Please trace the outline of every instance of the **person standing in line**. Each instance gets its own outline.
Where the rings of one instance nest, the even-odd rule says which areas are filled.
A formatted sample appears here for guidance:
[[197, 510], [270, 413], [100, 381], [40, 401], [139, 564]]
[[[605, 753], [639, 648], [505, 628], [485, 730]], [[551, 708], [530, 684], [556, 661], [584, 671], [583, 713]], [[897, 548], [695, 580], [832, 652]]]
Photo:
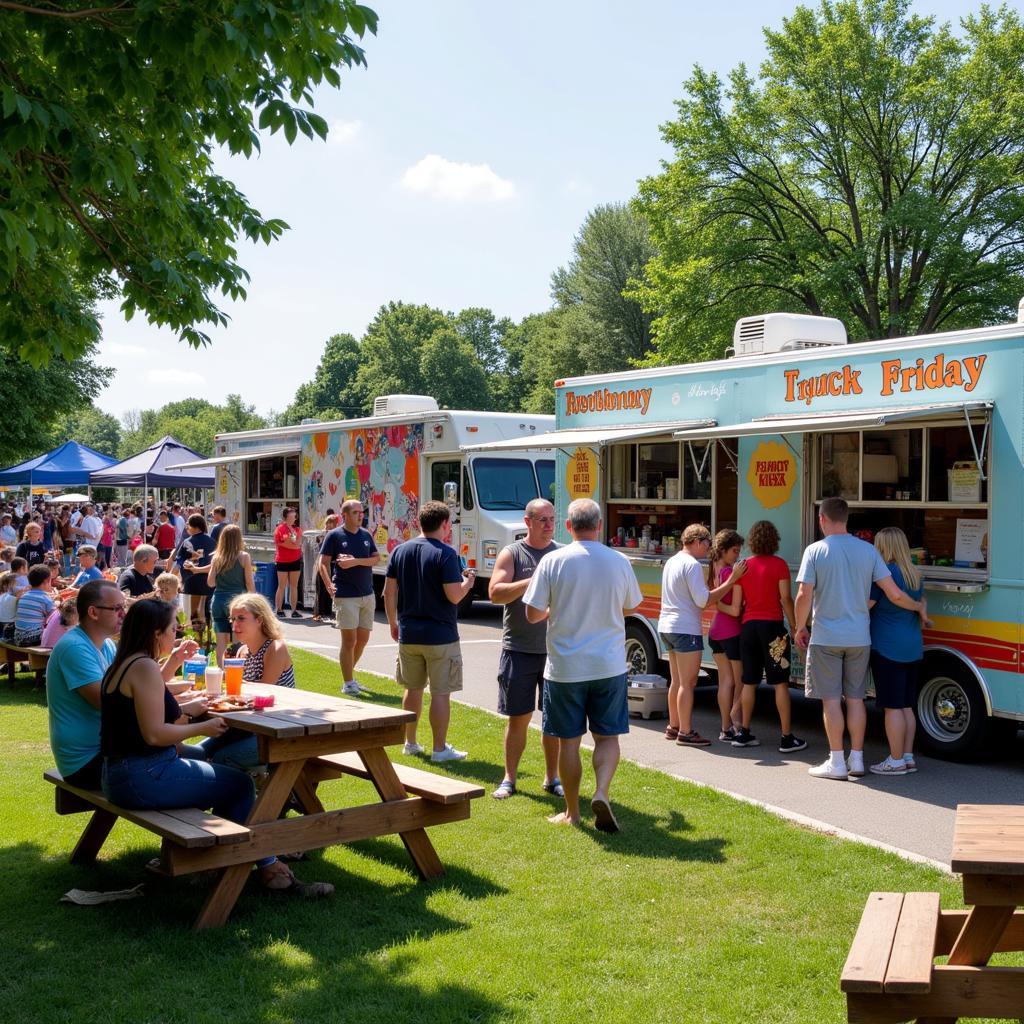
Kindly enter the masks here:
[[661, 609], [658, 625], [659, 634], [668, 651], [671, 681], [668, 697], [670, 719], [666, 737], [675, 729], [675, 742], [681, 746], [708, 746], [711, 742], [691, 727], [695, 691], [704, 647], [701, 619], [702, 608], [725, 597], [745, 575], [745, 565], [741, 560], [735, 564], [728, 580], [709, 592], [699, 557], [707, 557], [711, 549], [712, 539], [709, 530], [701, 524], [691, 524], [682, 532], [682, 549], [666, 561], [663, 569]]
[[[734, 587], [727, 596], [718, 600], [716, 611], [708, 632], [708, 642], [718, 675], [717, 693], [721, 722], [719, 741], [731, 743], [742, 724], [742, 678], [740, 646], [742, 590]], [[710, 590], [720, 586], [730, 578], [741, 552], [744, 539], [736, 530], [724, 529], [716, 533], [709, 557], [707, 585]]]
[[384, 590], [384, 601], [392, 638], [399, 644], [395, 679], [404, 690], [402, 708], [415, 712], [415, 720], [406, 727], [405, 755], [423, 754], [423, 747], [416, 742], [417, 726], [422, 712], [424, 688], [429, 684], [431, 695], [429, 717], [433, 739], [431, 761], [442, 762], [465, 759], [467, 755], [447, 742], [451, 693], [462, 690], [462, 659], [457, 624], [457, 607], [475, 585], [475, 570], [461, 571], [458, 553], [451, 547], [450, 510], [443, 502], [429, 501], [420, 507], [418, 517], [421, 534], [394, 548], [388, 564]]
[[781, 734], [778, 750], [785, 754], [806, 749], [806, 741], [792, 734], [792, 708], [789, 687], [791, 672], [791, 643], [789, 629], [793, 628], [794, 614], [790, 568], [777, 554], [781, 539], [773, 522], [762, 520], [752, 524], [747, 541], [753, 556], [747, 559], [747, 575], [740, 587], [742, 604], [740, 642], [742, 693], [742, 726], [732, 739], [732, 747], [757, 747], [761, 743], [750, 730], [758, 688], [762, 678], [773, 687]]
[[170, 521], [169, 513], [165, 510], [161, 510], [159, 514], [159, 522], [153, 533], [153, 546], [157, 547], [159, 559], [166, 564], [176, 547], [176, 532], [174, 526]]
[[230, 606], [232, 599], [240, 594], [255, 592], [252, 559], [245, 547], [242, 531], [235, 523], [224, 527], [209, 565], [205, 567], [193, 563], [193, 571], [197, 576], [205, 571], [212, 596], [210, 605], [216, 639], [217, 663], [223, 667], [224, 653], [231, 637]]
[[183, 536], [184, 536], [187, 523], [182, 511], [182, 506], [176, 502], [171, 507], [171, 512], [169, 519], [174, 528], [175, 532], [174, 546], [177, 547], [181, 542]]
[[547, 621], [545, 678], [543, 705], [543, 731], [559, 738], [559, 770], [565, 797], [565, 810], [547, 819], [554, 824], [580, 825], [579, 795], [582, 777], [580, 742], [588, 727], [595, 743], [592, 759], [596, 780], [591, 806], [598, 830], [616, 833], [619, 829], [608, 794], [620, 757], [619, 736], [629, 732], [625, 648], [625, 618], [641, 604], [643, 594], [626, 557], [601, 543], [601, 509], [592, 499], [578, 499], [569, 504], [566, 526], [574, 541], [540, 560], [523, 598], [528, 623]]
[[[489, 598], [494, 604], [503, 605], [503, 631], [498, 673], [499, 694], [498, 711], [507, 718], [504, 740], [505, 775], [492, 796], [502, 801], [515, 794], [518, 768], [526, 744], [529, 726], [534, 710], [543, 707], [544, 669], [546, 658], [546, 623], [528, 623], [522, 598], [541, 559], [562, 547], [553, 540], [555, 525], [554, 507], [549, 501], [539, 498], [528, 502], [525, 511], [526, 537], [502, 549], [496, 560], [489, 586]], [[563, 798], [564, 794], [558, 774], [558, 738], [542, 733], [542, 745], [545, 763], [544, 791]]]
[[[821, 502], [818, 519], [823, 538], [805, 549], [797, 577], [799, 585], [795, 610], [796, 642], [807, 651], [805, 690], [807, 697], [822, 701], [824, 722], [831, 756], [820, 765], [808, 769], [813, 777], [838, 780], [865, 775], [863, 749], [866, 726], [865, 696], [871, 647], [869, 600], [873, 582], [893, 604], [926, 618], [926, 606], [900, 590], [875, 547], [847, 533], [848, 505], [842, 498], [826, 498]], [[844, 728], [849, 729], [851, 744], [849, 760], [845, 759], [843, 742]], [[813, 609], [813, 634], [806, 628]], [[846, 697], [846, 721], [841, 698]]]
[[113, 547], [115, 538], [115, 520], [112, 512], [109, 507], [104, 512], [101, 520], [102, 526], [102, 531], [100, 539], [96, 547], [97, 551], [97, 563], [101, 571], [109, 569], [112, 564]]
[[333, 599], [333, 607], [340, 636], [339, 657], [343, 684], [342, 690], [345, 695], [358, 696], [366, 692], [355, 679], [355, 668], [371, 635], [376, 605], [373, 583], [373, 569], [381, 559], [373, 536], [362, 527], [364, 511], [362, 503], [357, 499], [348, 499], [341, 506], [342, 525], [330, 531], [325, 537], [321, 547], [318, 568], [319, 577]]
[[282, 521], [275, 529], [274, 538], [276, 552], [275, 557], [277, 580], [275, 611], [280, 618], [284, 618], [284, 605], [286, 590], [291, 603], [291, 618], [301, 618], [298, 608], [298, 585], [301, 568], [301, 544], [302, 530], [297, 524], [298, 513], [296, 509], [289, 507], [284, 510]]
[[226, 508], [222, 505], [216, 505], [212, 510], [212, 514], [213, 524], [210, 530], [210, 536], [216, 546], [220, 534], [227, 522], [227, 515]]
[[[320, 564], [318, 559], [316, 585], [316, 598], [315, 611], [311, 621], [334, 623], [335, 619], [333, 615], [333, 599], [325, 581], [324, 576], [320, 571]], [[325, 536], [339, 526], [339, 515], [330, 513], [325, 516], [324, 524]], [[329, 572], [326, 580], [331, 581]]]
[[126, 567], [129, 561], [128, 557], [131, 525], [128, 507], [124, 507], [119, 512], [115, 524], [113, 558], [113, 566], [120, 568]]
[[[913, 706], [916, 698], [920, 666], [923, 656], [922, 617], [893, 604], [877, 584], [873, 584], [869, 601], [871, 621], [871, 650], [870, 661], [876, 696], [876, 705], [884, 710], [884, 722], [890, 753], [882, 762], [869, 766], [872, 773], [887, 776], [904, 775], [918, 770], [912, 753], [916, 722]], [[912, 562], [907, 537], [901, 529], [887, 526], [876, 533], [874, 544], [890, 572], [895, 585], [917, 601], [924, 601], [919, 569]]]

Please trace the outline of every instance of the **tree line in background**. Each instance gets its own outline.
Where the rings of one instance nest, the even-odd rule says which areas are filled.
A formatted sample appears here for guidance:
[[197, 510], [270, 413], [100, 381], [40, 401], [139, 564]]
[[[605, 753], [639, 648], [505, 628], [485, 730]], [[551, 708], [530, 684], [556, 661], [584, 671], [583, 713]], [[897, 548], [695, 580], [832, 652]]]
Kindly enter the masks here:
[[[854, 341], [1008, 322], [1024, 289], [1024, 25], [1016, 10], [982, 5], [954, 28], [914, 14], [910, 0], [822, 0], [817, 8], [798, 6], [778, 29], [765, 29], [767, 55], [755, 76], [741, 63], [723, 78], [697, 65], [661, 134], [672, 152], [659, 173], [641, 181], [632, 202], [603, 205], [590, 212], [575, 239], [572, 260], [551, 276], [552, 307], [516, 323], [482, 307], [453, 312], [395, 301], [382, 306], [361, 339], [341, 333], [328, 339], [317, 369], [282, 413], [261, 418], [234, 395], [222, 406], [185, 402], [131, 415], [123, 425], [89, 406], [108, 372], [95, 364], [95, 345], [69, 342], [61, 351], [77, 355], [73, 362], [55, 358], [46, 370], [34, 370], [20, 359], [60, 339], [0, 338], [0, 370], [17, 390], [22, 417], [0, 441], [0, 463], [37, 453], [46, 441], [71, 435], [120, 456], [170, 432], [205, 454], [216, 431], [367, 414], [376, 395], [398, 392], [427, 393], [448, 407], [551, 412], [555, 378], [722, 357], [738, 317], [775, 310], [838, 317]], [[7, 88], [0, 123], [29, 125], [42, 116], [34, 106], [28, 111]], [[0, 240], [21, 253], [8, 207], [0, 210]], [[345, 3], [357, 29], [376, 25], [364, 9]], [[27, 127], [5, 137], [8, 147], [25, 142]], [[348, 63], [362, 59], [353, 47]]]

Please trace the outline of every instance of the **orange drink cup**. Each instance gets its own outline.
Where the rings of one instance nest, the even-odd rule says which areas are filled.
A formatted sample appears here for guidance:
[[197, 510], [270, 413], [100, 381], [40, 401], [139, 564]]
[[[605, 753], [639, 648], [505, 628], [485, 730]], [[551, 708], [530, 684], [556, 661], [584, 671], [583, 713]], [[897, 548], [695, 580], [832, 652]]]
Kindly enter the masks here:
[[225, 689], [228, 696], [241, 696], [242, 688], [244, 659], [240, 658], [226, 658], [224, 662], [224, 667]]

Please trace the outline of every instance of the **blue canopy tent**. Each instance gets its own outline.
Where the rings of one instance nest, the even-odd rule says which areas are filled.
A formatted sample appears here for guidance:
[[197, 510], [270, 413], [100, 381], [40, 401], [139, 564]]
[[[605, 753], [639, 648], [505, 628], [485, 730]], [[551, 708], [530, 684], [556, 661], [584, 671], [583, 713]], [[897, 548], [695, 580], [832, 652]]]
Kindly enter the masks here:
[[172, 437], [168, 434], [143, 451], [121, 462], [99, 470], [90, 475], [91, 486], [141, 487], [147, 497], [150, 488], [186, 487], [195, 488], [213, 488], [215, 484], [215, 470], [211, 468], [182, 469], [168, 469], [169, 466], [204, 460], [203, 456]]
[[115, 460], [75, 441], [68, 441], [49, 452], [0, 471], [0, 487], [28, 485], [30, 492], [33, 487], [80, 487], [89, 486], [91, 473], [114, 464]]

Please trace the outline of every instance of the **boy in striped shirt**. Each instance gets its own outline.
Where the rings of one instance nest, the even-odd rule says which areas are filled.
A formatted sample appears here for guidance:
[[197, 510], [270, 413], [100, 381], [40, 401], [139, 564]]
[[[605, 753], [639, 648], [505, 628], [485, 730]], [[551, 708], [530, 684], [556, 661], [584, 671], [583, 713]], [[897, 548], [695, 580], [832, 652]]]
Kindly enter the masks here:
[[15, 632], [14, 641], [17, 646], [39, 646], [43, 629], [47, 619], [54, 609], [50, 586], [51, 576], [50, 566], [45, 565], [35, 565], [29, 569], [28, 576], [29, 589], [23, 591], [18, 600], [15, 612]]

